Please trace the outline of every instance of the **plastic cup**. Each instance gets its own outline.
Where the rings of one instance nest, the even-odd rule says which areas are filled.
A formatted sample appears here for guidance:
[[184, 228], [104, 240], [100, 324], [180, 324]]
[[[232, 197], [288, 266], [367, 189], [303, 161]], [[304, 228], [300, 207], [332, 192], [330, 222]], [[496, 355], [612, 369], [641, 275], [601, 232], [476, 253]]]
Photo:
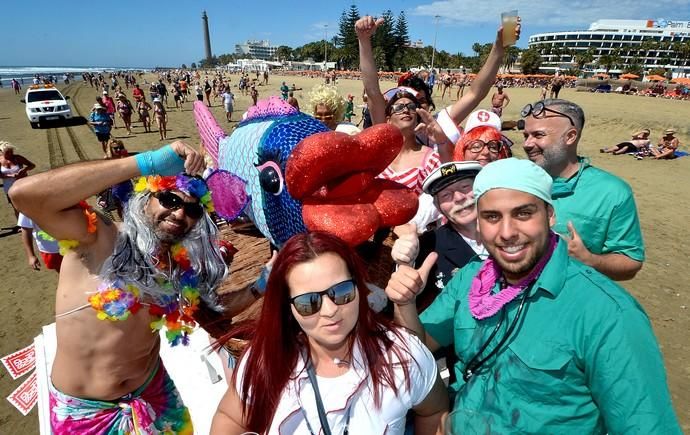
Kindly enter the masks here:
[[504, 47], [510, 46], [516, 44], [516, 29], [518, 22], [518, 10], [510, 10], [512, 11], [503, 12], [501, 15], [501, 19], [503, 30], [502, 34], [503, 44]]

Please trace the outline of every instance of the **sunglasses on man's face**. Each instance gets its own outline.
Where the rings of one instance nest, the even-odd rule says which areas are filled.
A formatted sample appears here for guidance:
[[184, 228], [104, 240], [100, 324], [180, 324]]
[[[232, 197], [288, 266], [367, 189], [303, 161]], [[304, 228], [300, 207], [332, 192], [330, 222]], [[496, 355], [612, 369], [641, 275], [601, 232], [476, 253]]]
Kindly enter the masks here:
[[391, 107], [391, 114], [396, 114], [404, 112], [406, 110], [410, 113], [414, 113], [418, 107], [417, 103], [411, 102], [409, 103], [403, 103], [393, 104]]
[[302, 316], [310, 316], [319, 312], [322, 306], [323, 296], [327, 295], [336, 306], [344, 305], [354, 300], [356, 295], [357, 288], [353, 279], [350, 279], [336, 284], [323, 291], [305, 293], [290, 299], [291, 302], [297, 312]]
[[334, 115], [320, 115], [316, 114], [318, 115], [314, 115], [314, 118], [320, 120], [332, 120], [334, 117]]
[[186, 202], [180, 197], [169, 191], [165, 191], [152, 194], [157, 199], [161, 206], [169, 210], [176, 210], [183, 208], [186, 216], [193, 219], [199, 219], [203, 214], [203, 206], [197, 202]]

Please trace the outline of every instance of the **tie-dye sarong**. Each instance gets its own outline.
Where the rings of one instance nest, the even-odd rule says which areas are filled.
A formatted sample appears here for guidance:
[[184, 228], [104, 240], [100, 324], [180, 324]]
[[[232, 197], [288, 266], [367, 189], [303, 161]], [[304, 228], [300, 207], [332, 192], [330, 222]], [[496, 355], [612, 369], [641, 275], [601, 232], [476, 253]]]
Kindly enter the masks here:
[[73, 397], [60, 392], [50, 382], [50, 415], [52, 431], [57, 435], [69, 434], [92, 435], [100, 434], [115, 435], [184, 434], [193, 434], [193, 429], [189, 411], [184, 405], [172, 380], [160, 360], [158, 366], [147, 381], [135, 391], [115, 401], [107, 401], [91, 400]]

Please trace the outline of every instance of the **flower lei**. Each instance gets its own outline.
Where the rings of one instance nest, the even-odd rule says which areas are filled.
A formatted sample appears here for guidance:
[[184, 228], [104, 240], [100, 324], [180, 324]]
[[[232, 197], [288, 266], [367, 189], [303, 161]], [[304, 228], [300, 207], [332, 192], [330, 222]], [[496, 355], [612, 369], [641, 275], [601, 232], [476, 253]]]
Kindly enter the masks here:
[[492, 257], [487, 258], [472, 281], [468, 296], [470, 311], [473, 317], [479, 320], [493, 316], [505, 305], [514, 299], [528, 286], [538, 278], [551, 257], [558, 242], [558, 237], [555, 233], [550, 233], [547, 250], [529, 274], [518, 283], [507, 287], [494, 294], [490, 292], [502, 274], [502, 270]]
[[140, 193], [147, 190], [151, 192], [156, 192], [177, 189], [191, 196], [198, 198], [200, 202], [209, 213], [215, 210], [208, 187], [202, 179], [184, 174], [179, 174], [176, 176], [161, 176], [157, 175], [138, 178], [135, 182], [134, 189], [135, 193]]
[[[97, 230], [97, 226], [98, 218], [92, 207], [85, 201], [81, 201], [76, 205], [83, 210], [82, 211], [86, 219], [87, 227], [87, 234], [94, 234]], [[59, 252], [63, 257], [71, 250], [77, 247], [80, 243], [76, 240], [68, 239], [58, 241]], [[42, 239], [49, 241], [55, 241], [55, 238], [42, 230], [37, 233]]]
[[[149, 324], [154, 332], [166, 328], [166, 337], [172, 346], [189, 344], [189, 336], [193, 331], [197, 324], [193, 317], [200, 305], [200, 293], [198, 289], [198, 277], [191, 265], [187, 250], [180, 244], [174, 244], [170, 250], [170, 255], [174, 264], [183, 271], [180, 279], [181, 289], [178, 295], [162, 297], [157, 303], [149, 305], [149, 314], [158, 318]], [[138, 311], [142, 305], [138, 288], [132, 284], [124, 285], [120, 282], [102, 284], [96, 293], [90, 296], [88, 300], [90, 304], [97, 312], [97, 317], [102, 320], [119, 321], [125, 320]], [[158, 266], [160, 270], [166, 270], [168, 266], [167, 262], [161, 261]], [[171, 288], [170, 282], [162, 281], [160, 285]]]

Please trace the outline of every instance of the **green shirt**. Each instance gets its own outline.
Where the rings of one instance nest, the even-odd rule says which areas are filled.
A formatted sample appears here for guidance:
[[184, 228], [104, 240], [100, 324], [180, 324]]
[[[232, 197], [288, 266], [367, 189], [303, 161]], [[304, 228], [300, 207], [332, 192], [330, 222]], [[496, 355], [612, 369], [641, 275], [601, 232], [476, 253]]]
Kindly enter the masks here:
[[563, 235], [568, 235], [567, 222], [571, 221], [589, 251], [595, 254], [619, 253], [641, 262], [645, 259], [644, 245], [636, 206], [631, 188], [626, 182], [614, 175], [590, 165], [588, 159], [580, 158], [580, 171], [568, 180], [558, 177], [554, 179], [553, 192], [552, 196], [556, 215], [556, 223], [552, 230]]
[[[621, 287], [593, 269], [567, 256], [567, 246], [559, 240], [556, 250], [537, 281], [531, 286], [515, 330], [505, 346], [464, 384], [462, 374], [464, 366], [487, 340], [501, 317], [501, 313], [480, 321], [473, 318], [468, 307], [469, 287], [481, 264], [474, 262], [469, 264], [456, 274], [421, 317], [426, 332], [442, 346], [453, 345], [459, 360], [454, 369], [458, 380], [450, 389], [456, 390], [455, 409], [475, 410], [485, 418], [479, 434], [490, 428], [491, 433], [587, 434], [622, 433], [657, 434], [681, 434], [672, 406], [661, 355], [649, 320], [635, 299]], [[505, 306], [506, 319], [483, 355], [491, 352], [514, 319], [521, 296]]]

